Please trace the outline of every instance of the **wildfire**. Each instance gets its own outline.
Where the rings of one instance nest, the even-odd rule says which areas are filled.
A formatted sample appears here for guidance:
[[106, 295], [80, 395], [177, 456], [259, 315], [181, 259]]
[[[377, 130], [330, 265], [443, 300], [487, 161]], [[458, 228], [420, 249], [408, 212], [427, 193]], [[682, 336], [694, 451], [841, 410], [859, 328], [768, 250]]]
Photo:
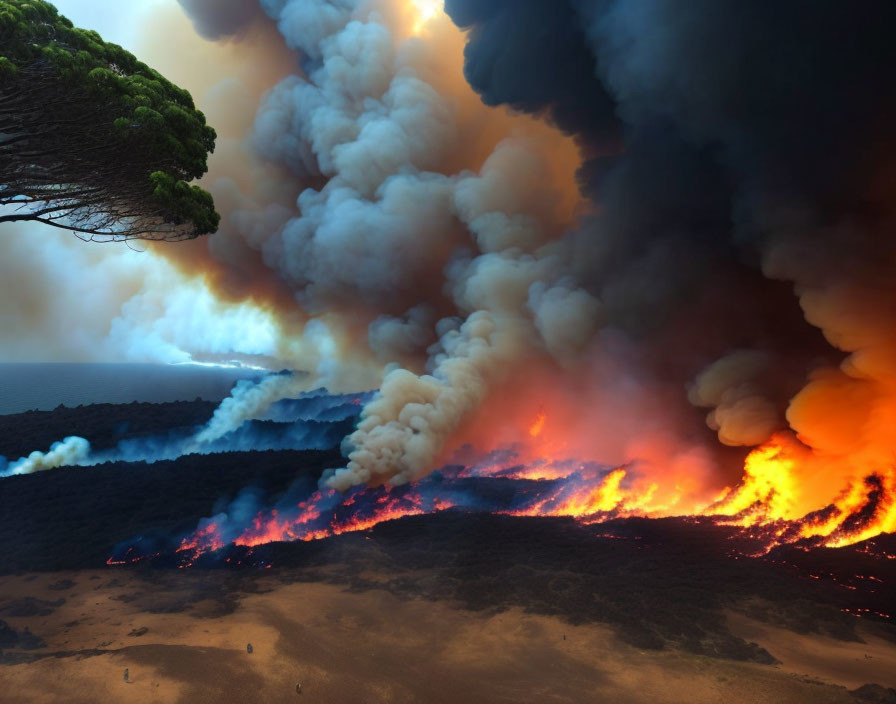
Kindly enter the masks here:
[[[600, 523], [611, 518], [638, 516], [656, 517], [689, 516], [741, 528], [743, 536], [765, 546], [758, 556], [779, 545], [803, 541], [810, 546], [841, 547], [896, 530], [896, 479], [893, 472], [878, 471], [856, 480], [825, 505], [805, 513], [813, 470], [813, 456], [794, 437], [784, 434], [753, 450], [746, 459], [741, 483], [725, 490], [701, 508], [693, 503], [693, 488], [684, 477], [662, 487], [635, 463], [613, 468], [569, 459], [543, 458], [529, 459], [530, 447], [493, 452], [478, 464], [449, 468], [407, 486], [358, 488], [344, 494], [324, 489], [295, 504], [260, 512], [246, 525], [234, 522], [225, 515], [205, 520], [195, 532], [182, 540], [177, 552], [186, 568], [200, 556], [232, 544], [249, 548], [279, 541], [313, 541], [347, 533], [368, 530], [379, 524], [408, 516], [438, 513], [445, 510], [482, 511], [521, 516], [558, 516], [574, 518], [584, 524]], [[523, 437], [538, 441], [538, 446], [548, 447], [541, 438], [547, 423], [547, 414], [542, 410]], [[139, 550], [131, 548], [108, 561], [112, 565], [142, 560]]]
[[741, 484], [736, 490], [728, 492], [712, 509], [712, 514], [728, 516], [738, 516], [739, 525], [748, 526], [791, 517], [795, 491], [793, 472], [795, 463], [786, 453], [782, 445], [772, 442], [751, 452], [745, 461], [744, 476]]
[[210, 523], [204, 527], [198, 530], [191, 536], [183, 540], [177, 552], [182, 552], [195, 551], [201, 547], [207, 550], [217, 550], [225, 545], [220, 538], [217, 525], [214, 523]]
[[892, 474], [888, 476], [873, 474], [846, 490], [829, 511], [831, 515], [828, 519], [818, 523], [806, 521], [803, 526], [802, 534], [807, 537], [814, 536], [822, 536], [828, 538], [826, 544], [830, 547], [840, 547], [869, 539], [881, 533], [896, 532], [896, 483]]
[[[874, 472], [849, 484], [835, 500], [819, 509], [803, 515], [796, 509], [805, 480], [799, 481], [798, 475], [807, 473], [784, 438], [776, 438], [750, 453], [746, 461], [743, 480], [739, 487], [726, 493], [704, 511], [705, 515], [731, 517], [728, 522], [745, 527], [775, 528], [768, 532], [770, 544], [810, 540], [832, 547], [841, 547], [863, 541], [879, 534], [896, 531], [896, 480], [892, 469], [888, 472]], [[803, 462], [810, 464], [812, 459], [808, 457]]]
[[626, 474], [625, 469], [616, 469], [605, 477], [601, 483], [594, 489], [585, 493], [578, 493], [549, 511], [550, 515], [561, 515], [579, 517], [592, 515], [599, 512], [610, 512], [622, 504], [626, 497], [625, 492], [621, 490], [620, 485]]
[[[740, 526], [753, 538], [764, 541], [768, 547], [806, 539], [832, 547], [848, 545], [896, 528], [893, 479], [873, 475], [846, 490], [838, 500], [824, 509], [802, 517], [794, 514], [798, 491], [795, 475], [797, 462], [783, 443], [774, 441], [753, 451], [746, 460], [743, 482], [721, 496], [700, 513], [721, 523]], [[178, 551], [188, 557], [184, 566], [191, 565], [200, 554], [219, 550], [230, 542], [247, 548], [278, 541], [311, 541], [369, 529], [381, 523], [409, 516], [435, 513], [453, 508], [470, 511], [483, 509], [478, 498], [452, 489], [449, 483], [427, 486], [425, 479], [416, 486], [392, 488], [360, 489], [344, 496], [332, 491], [319, 491], [290, 510], [261, 513], [229, 540], [224, 539], [225, 527], [216, 521], [209, 522], [183, 541]], [[586, 523], [598, 523], [610, 517], [641, 515], [656, 516], [675, 515], [676, 496], [664, 506], [655, 503], [658, 484], [639, 484], [626, 467], [604, 472], [582, 464], [547, 463], [529, 472], [526, 467], [502, 468], [498, 463], [478, 467], [475, 475], [461, 470], [456, 478], [494, 479], [527, 485], [515, 500], [521, 505], [506, 510], [493, 505], [491, 511], [522, 516], [568, 516]], [[110, 559], [110, 564], [122, 564], [130, 559], [127, 553], [123, 559]], [[439, 491], [456, 492], [456, 496], [438, 495]]]

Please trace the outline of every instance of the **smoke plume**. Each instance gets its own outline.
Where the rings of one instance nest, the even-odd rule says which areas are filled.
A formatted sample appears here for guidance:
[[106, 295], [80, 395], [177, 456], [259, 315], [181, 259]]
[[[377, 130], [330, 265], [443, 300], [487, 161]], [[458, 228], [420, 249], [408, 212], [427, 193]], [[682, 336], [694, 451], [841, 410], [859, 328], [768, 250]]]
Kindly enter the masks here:
[[[892, 474], [893, 439], [882, 426], [895, 412], [892, 322], [893, 212], [887, 186], [892, 152], [893, 77], [879, 68], [892, 63], [894, 50], [881, 26], [894, 13], [891, 4], [874, 2], [851, 8], [835, 2], [771, 5], [699, 1], [685, 7], [663, 0], [555, 3], [447, 0], [447, 12], [469, 31], [465, 73], [486, 101], [540, 112], [588, 144], [603, 144], [614, 131], [622, 137], [618, 154], [588, 156], [581, 170], [587, 192], [601, 209], [570, 236], [570, 269], [602, 305], [603, 325], [621, 330], [648, 351], [644, 363], [662, 377], [691, 387], [690, 401], [711, 411], [706, 421], [726, 445], [757, 445], [789, 426], [810, 450], [797, 491], [830, 501], [856, 473], [877, 470]], [[603, 119], [574, 124], [562, 117], [572, 95], [563, 81], [538, 81], [540, 75], [580, 76], [576, 84], [595, 98], [602, 92], [585, 88], [595, 79], [612, 98], [613, 110]], [[544, 29], [561, 20], [567, 36], [577, 35], [578, 46], [557, 55]], [[534, 63], [533, 54], [546, 63], [530, 83], [506, 78]], [[581, 77], [581, 52], [592, 56], [590, 75]], [[810, 489], [809, 475], [825, 479]], [[503, 40], [510, 31], [519, 41]]]
[[[531, 118], [510, 116], [484, 108], [466, 84], [439, 71], [446, 55], [457, 58], [452, 74], [459, 75], [462, 38], [443, 15], [416, 35], [413, 7], [391, 2], [263, 2], [302, 69], [279, 83], [261, 103], [249, 141], [258, 160], [289, 175], [295, 191], [295, 206], [245, 198], [212, 241], [212, 248], [234, 246], [218, 242], [245, 241], [289, 287], [305, 321], [293, 347], [316, 382], [338, 389], [351, 375], [381, 389], [348, 442], [349, 462], [326, 477], [327, 486], [342, 488], [364, 483], [402, 483], [431, 472], [456, 428], [482, 403], [490, 388], [535, 350], [554, 352], [559, 360], [574, 357], [585, 345], [599, 305], [570, 277], [558, 255], [540, 250], [561, 235], [580, 203], [573, 176], [577, 149], [571, 141]], [[274, 380], [258, 396], [290, 394], [287, 382]], [[555, 320], [559, 316], [579, 329], [572, 333]], [[324, 323], [324, 345], [317, 344]], [[483, 144], [482, 132], [495, 135]], [[547, 185], [540, 174], [554, 176]]]

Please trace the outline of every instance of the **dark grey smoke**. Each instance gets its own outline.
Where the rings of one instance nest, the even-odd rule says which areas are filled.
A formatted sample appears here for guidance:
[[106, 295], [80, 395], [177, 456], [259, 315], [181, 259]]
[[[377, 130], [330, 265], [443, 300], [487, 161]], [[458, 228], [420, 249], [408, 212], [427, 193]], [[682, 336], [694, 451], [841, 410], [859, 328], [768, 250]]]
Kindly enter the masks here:
[[576, 133], [594, 145], [608, 145], [618, 140], [618, 121], [615, 116], [613, 100], [595, 74], [593, 55], [582, 24], [578, 20], [575, 8], [563, 0], [547, 2], [543, 0], [447, 0], [446, 9], [459, 26], [472, 29], [465, 53], [465, 77], [489, 105], [506, 104], [518, 110], [535, 113], [547, 112], [557, 126], [565, 131]]
[[263, 16], [256, 0], [177, 0], [184, 10], [192, 20], [198, 33], [209, 39], [219, 39], [238, 36], [245, 32], [255, 20]]

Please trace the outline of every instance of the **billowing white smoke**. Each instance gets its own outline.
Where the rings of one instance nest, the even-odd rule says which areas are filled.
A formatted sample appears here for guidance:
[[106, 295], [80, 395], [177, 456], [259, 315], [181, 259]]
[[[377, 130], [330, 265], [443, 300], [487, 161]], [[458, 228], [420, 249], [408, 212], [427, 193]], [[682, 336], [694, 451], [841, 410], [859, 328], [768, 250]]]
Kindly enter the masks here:
[[12, 463], [0, 475], [5, 477], [16, 475], [22, 475], [67, 466], [76, 465], [88, 459], [91, 449], [88, 441], [80, 437], [72, 436], [53, 444], [47, 453], [34, 451], [27, 457]]
[[246, 421], [261, 418], [275, 402], [289, 398], [294, 398], [307, 389], [308, 379], [301, 376], [290, 374], [268, 376], [256, 383], [248, 380], [238, 382], [228, 398], [224, 399], [214, 413], [212, 418], [204, 428], [196, 434], [188, 445], [193, 450], [203, 445], [211, 443], [242, 426]]
[[387, 482], [394, 485], [409, 482], [427, 473], [432, 467], [445, 440], [465, 416], [482, 401], [489, 381], [497, 372], [501, 364], [513, 355], [511, 337], [487, 312], [476, 312], [460, 328], [443, 334], [441, 345], [444, 351], [439, 357], [432, 375], [419, 376], [400, 368], [387, 375], [379, 393], [365, 408], [362, 422], [348, 440], [351, 448], [348, 467], [329, 472], [322, 483], [340, 491], [361, 484]]
[[39, 225], [4, 225], [0, 245], [0, 317], [4, 324], [0, 348], [0, 358], [7, 362], [62, 361], [87, 361], [180, 363], [200, 359], [229, 358], [229, 354], [276, 357], [278, 330], [276, 322], [271, 315], [248, 304], [231, 304], [217, 300], [203, 281], [186, 277], [166, 260], [116, 244], [89, 247], [69, 234], [41, 231]]

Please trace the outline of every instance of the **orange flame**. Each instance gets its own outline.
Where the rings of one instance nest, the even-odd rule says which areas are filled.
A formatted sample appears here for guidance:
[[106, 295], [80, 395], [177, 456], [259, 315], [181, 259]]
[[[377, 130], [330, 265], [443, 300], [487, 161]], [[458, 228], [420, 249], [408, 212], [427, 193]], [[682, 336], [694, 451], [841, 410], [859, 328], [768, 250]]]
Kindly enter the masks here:
[[789, 518], [794, 504], [795, 485], [793, 471], [795, 463], [786, 453], [784, 447], [774, 441], [751, 452], [745, 461], [744, 476], [740, 486], [726, 495], [720, 502], [710, 508], [715, 515], [738, 516], [740, 525], [749, 526], [765, 522]]
[[849, 483], [834, 501], [806, 514], [796, 507], [805, 504], [804, 494], [810, 485], [815, 465], [819, 460], [809, 453], [799, 453], [789, 446], [785, 436], [779, 436], [751, 452], [746, 461], [743, 480], [736, 489], [728, 491], [704, 511], [705, 515], [731, 517], [730, 523], [746, 527], [784, 523], [792, 524], [792, 528], [781, 527], [774, 533], [779, 542], [791, 542], [801, 539], [818, 539], [821, 544], [831, 547], [839, 547], [863, 541], [879, 534], [896, 531], [896, 480], [893, 469], [874, 472]]
[[[811, 490], [811, 479], [825, 464], [790, 434], [781, 434], [748, 454], [740, 484], [716, 494], [715, 500], [702, 508], [690, 508], [695, 488], [683, 478], [666, 487], [643, 478], [636, 463], [608, 470], [597, 465], [560, 459], [526, 461], [516, 465], [517, 455], [511, 451], [503, 454], [504, 459], [460, 472], [459, 477], [497, 478], [521, 482], [521, 508], [491, 510], [521, 516], [567, 516], [589, 524], [617, 517], [702, 515], [727, 525], [739, 526], [770, 549], [774, 546], [804, 540], [813, 545], [839, 547], [859, 542], [884, 532], [896, 531], [896, 475], [893, 470], [877, 471], [850, 483], [841, 494], [820, 507], [811, 505], [817, 497], [805, 495]], [[468, 510], [482, 510], [481, 503], [455, 503], [448, 495], [424, 500], [414, 487], [397, 490], [382, 488], [341, 496], [334, 492], [317, 492], [285, 516], [274, 510], [260, 514], [231, 541], [246, 548], [279, 541], [312, 541], [350, 532], [367, 530], [381, 523], [408, 516], [439, 512], [456, 506]], [[185, 555], [189, 567], [200, 554], [220, 549], [226, 544], [219, 524], [211, 521], [182, 542], [178, 552]], [[534, 439], [543, 432], [548, 414], [541, 411], [527, 434]]]
[[620, 489], [620, 485], [626, 474], [625, 469], [617, 469], [607, 475], [604, 479], [596, 488], [586, 494], [577, 496], [570, 499], [551, 512], [554, 515], [585, 516], [600, 512], [610, 512], [622, 503], [626, 497], [624, 492]]

